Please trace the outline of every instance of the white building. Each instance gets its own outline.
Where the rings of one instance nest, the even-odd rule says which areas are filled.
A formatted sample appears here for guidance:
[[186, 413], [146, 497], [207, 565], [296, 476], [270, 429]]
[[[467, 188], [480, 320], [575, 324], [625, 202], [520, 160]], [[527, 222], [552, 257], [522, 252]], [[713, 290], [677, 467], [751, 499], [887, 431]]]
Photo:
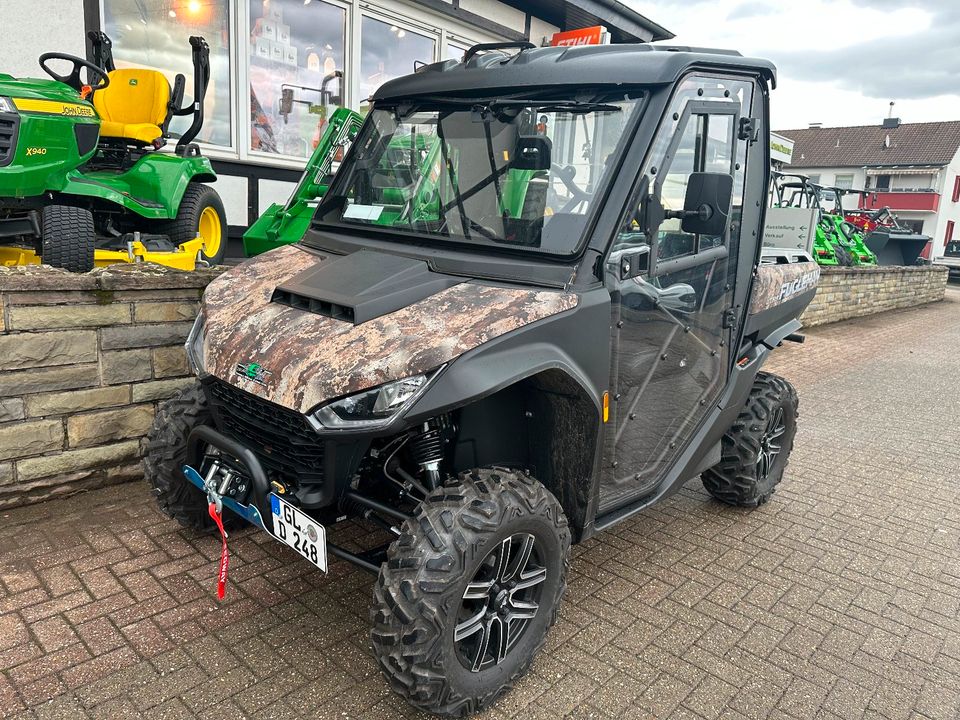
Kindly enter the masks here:
[[[933, 238], [931, 260], [941, 256], [947, 242], [960, 236], [960, 121], [920, 123], [903, 123], [893, 117], [879, 125], [829, 128], [816, 126], [797, 130], [777, 131], [794, 141], [791, 163], [784, 171], [802, 173], [823, 186], [871, 190], [858, 204], [869, 209], [890, 206], [902, 223]], [[847, 196], [846, 203], [851, 208], [858, 206], [856, 196]]]

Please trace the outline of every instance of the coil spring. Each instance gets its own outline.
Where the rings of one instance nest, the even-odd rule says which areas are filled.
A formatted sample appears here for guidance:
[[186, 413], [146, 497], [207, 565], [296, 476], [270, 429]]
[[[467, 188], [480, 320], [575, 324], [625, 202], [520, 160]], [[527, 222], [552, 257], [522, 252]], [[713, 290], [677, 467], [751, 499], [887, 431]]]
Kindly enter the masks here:
[[409, 447], [413, 460], [422, 467], [429, 463], [442, 461], [442, 449], [441, 428], [428, 422], [424, 424], [422, 432], [410, 440]]

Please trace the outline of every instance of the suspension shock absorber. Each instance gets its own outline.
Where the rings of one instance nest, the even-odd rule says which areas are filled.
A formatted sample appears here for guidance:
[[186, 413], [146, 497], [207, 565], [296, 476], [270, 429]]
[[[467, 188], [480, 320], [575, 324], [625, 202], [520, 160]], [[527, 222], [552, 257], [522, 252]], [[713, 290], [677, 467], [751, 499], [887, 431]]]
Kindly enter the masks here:
[[427, 486], [431, 490], [436, 489], [441, 484], [440, 463], [443, 458], [443, 443], [442, 432], [444, 424], [440, 419], [434, 418], [423, 423], [418, 434], [409, 440], [409, 447], [413, 460], [423, 470]]

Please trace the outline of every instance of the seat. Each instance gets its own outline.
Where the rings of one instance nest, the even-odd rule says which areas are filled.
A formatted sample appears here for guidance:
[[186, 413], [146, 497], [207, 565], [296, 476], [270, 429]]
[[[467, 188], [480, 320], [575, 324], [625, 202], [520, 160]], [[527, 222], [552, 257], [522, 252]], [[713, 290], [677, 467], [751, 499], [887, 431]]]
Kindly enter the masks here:
[[120, 138], [137, 143], [150, 144], [163, 137], [171, 99], [171, 87], [165, 76], [159, 71], [140, 68], [115, 69], [108, 73], [110, 83], [108, 87], [94, 93], [93, 103], [101, 119], [100, 137]]

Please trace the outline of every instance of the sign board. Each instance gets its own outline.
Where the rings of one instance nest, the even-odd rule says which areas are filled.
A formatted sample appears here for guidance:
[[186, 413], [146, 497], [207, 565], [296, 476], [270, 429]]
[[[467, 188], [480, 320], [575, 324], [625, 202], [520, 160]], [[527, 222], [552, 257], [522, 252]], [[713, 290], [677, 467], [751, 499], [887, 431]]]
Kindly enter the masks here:
[[812, 249], [817, 219], [817, 208], [801, 208], [788, 207], [784, 208], [767, 208], [763, 238], [763, 246], [773, 248], [784, 248], [804, 250], [812, 254]]
[[772, 162], [779, 162], [785, 165], [789, 165], [791, 161], [794, 147], [794, 140], [772, 132], [770, 134], [770, 157]]
[[611, 41], [609, 34], [604, 26], [597, 25], [589, 27], [554, 33], [550, 41], [551, 46], [569, 47], [574, 46], [607, 44]]

